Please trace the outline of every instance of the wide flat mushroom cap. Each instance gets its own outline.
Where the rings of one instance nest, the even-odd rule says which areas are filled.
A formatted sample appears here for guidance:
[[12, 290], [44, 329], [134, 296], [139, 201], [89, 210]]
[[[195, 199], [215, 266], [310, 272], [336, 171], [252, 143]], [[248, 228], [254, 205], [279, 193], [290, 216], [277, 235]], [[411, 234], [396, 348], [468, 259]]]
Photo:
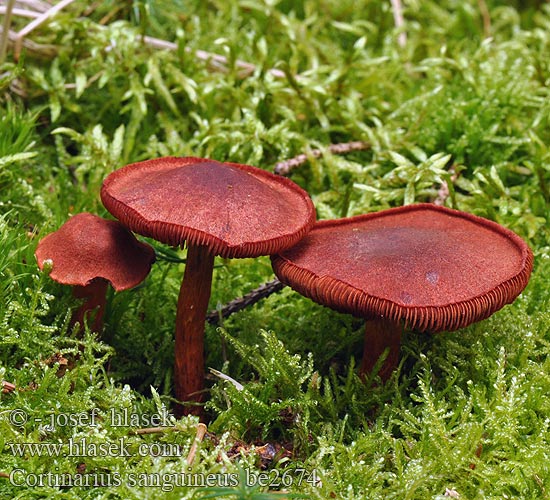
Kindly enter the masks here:
[[208, 246], [213, 254], [225, 257], [252, 257], [271, 254], [291, 246], [304, 236], [316, 220], [314, 207], [307, 193], [291, 181], [251, 166], [220, 162], [199, 158], [182, 158], [168, 157], [131, 164], [112, 173], [105, 180], [101, 192], [102, 200], [107, 209], [125, 225], [136, 232], [173, 246], [183, 246], [185, 242]]
[[397, 321], [404, 320], [409, 327], [429, 331], [453, 330], [485, 318], [508, 303], [512, 302], [527, 284], [532, 268], [532, 254], [528, 246], [513, 232], [495, 223], [473, 215], [429, 204], [417, 204], [351, 218], [318, 222], [310, 233], [294, 247], [272, 258], [275, 272], [282, 281], [314, 300], [337, 310], [368, 318], [381, 316]]
[[56, 231], [43, 238], [39, 243], [35, 252], [39, 268], [43, 269], [45, 261], [51, 260], [53, 265], [50, 277], [61, 284], [85, 286], [98, 279], [108, 280], [115, 290], [119, 291], [135, 287], [145, 279], [155, 259], [154, 250], [148, 245], [137, 241], [131, 232], [117, 221], [110, 221], [89, 213], [81, 213], [72, 217]]

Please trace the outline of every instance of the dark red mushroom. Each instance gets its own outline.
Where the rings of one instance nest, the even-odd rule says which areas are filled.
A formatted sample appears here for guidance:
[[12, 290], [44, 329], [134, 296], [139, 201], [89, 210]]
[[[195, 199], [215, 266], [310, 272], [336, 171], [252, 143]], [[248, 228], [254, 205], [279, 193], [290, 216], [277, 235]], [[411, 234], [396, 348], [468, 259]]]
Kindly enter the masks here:
[[388, 357], [379, 374], [386, 380], [397, 365], [403, 326], [420, 331], [434, 332], [455, 330], [484, 319], [515, 299], [528, 283], [533, 263], [532, 251], [518, 235], [494, 222], [466, 213], [429, 204], [417, 204], [354, 217], [318, 222], [310, 233], [294, 247], [271, 258], [274, 270], [281, 281], [312, 300], [339, 311], [366, 318], [366, 332], [361, 374], [370, 372], [382, 353], [389, 348]]
[[101, 195], [105, 207], [126, 226], [136, 232], [173, 246], [187, 246], [187, 262], [178, 302], [176, 323], [174, 380], [176, 397], [181, 401], [201, 402], [204, 376], [204, 329], [206, 312], [210, 296], [214, 257], [236, 258], [253, 257], [275, 253], [293, 245], [306, 234], [315, 222], [314, 207], [307, 193], [290, 180], [247, 165], [219, 162], [201, 158], [183, 158], [167, 157], [128, 165], [109, 175], [104, 182]]
[[50, 278], [60, 283], [73, 286], [73, 293], [77, 298], [84, 299], [84, 303], [73, 314], [71, 324], [79, 323], [82, 330], [84, 322], [92, 311], [96, 310], [95, 318], [90, 328], [95, 331], [101, 330], [105, 307], [107, 286], [109, 282], [117, 292], [137, 286], [145, 279], [155, 259], [154, 250], [148, 245], [137, 241], [130, 231], [117, 221], [110, 221], [89, 213], [81, 213], [74, 216], [56, 231], [43, 238], [39, 243], [35, 252], [39, 268], [44, 269], [48, 262], [51, 267]]

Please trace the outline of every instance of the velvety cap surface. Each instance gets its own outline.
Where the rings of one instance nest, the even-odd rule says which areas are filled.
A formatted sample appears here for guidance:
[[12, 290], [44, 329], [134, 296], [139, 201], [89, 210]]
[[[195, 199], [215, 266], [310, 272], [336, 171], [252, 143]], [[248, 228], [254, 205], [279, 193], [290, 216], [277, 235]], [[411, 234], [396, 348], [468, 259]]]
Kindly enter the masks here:
[[225, 257], [251, 257], [275, 253], [294, 244], [307, 233], [315, 221], [314, 207], [307, 193], [290, 180], [250, 166], [231, 163], [224, 163], [198, 158], [182, 158], [168, 157], [131, 164], [110, 174], [104, 182], [101, 194], [105, 207], [126, 226], [136, 232], [173, 246], [182, 246], [185, 242], [208, 246], [213, 254]]
[[131, 232], [117, 221], [110, 221], [89, 213], [81, 213], [72, 217], [58, 230], [48, 235], [40, 241], [35, 253], [39, 267], [43, 269], [45, 260], [52, 260], [53, 267], [49, 277], [62, 284], [85, 286], [96, 279], [102, 278], [110, 282], [114, 289], [118, 291], [135, 287], [146, 278], [155, 259], [154, 250], [148, 245], [137, 241]]
[[429, 204], [418, 204], [345, 219], [318, 222], [309, 234], [294, 247], [272, 258], [273, 266], [279, 279], [315, 301], [341, 311], [364, 317], [384, 316], [396, 320], [403, 320], [412, 328], [430, 331], [453, 330], [485, 318], [508, 303], [512, 302], [527, 284], [532, 268], [532, 253], [522, 239], [511, 231], [491, 221], [469, 214]]

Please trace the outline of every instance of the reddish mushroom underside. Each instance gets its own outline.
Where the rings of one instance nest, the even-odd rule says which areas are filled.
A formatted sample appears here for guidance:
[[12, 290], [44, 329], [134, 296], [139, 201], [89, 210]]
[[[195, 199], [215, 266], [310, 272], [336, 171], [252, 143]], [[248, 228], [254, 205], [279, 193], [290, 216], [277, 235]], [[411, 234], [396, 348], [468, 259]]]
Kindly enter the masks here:
[[81, 213], [72, 217], [56, 231], [43, 238], [38, 244], [35, 254], [39, 268], [42, 270], [49, 260], [51, 267], [50, 277], [61, 284], [72, 285], [74, 295], [85, 300], [84, 304], [73, 314], [72, 323], [79, 322], [83, 328], [85, 316], [93, 310], [97, 309], [92, 329], [96, 331], [100, 329], [105, 306], [105, 293], [109, 282], [117, 292], [135, 287], [145, 279], [155, 259], [154, 250], [148, 245], [137, 241], [130, 231], [117, 221], [110, 221], [89, 213]]
[[[528, 282], [533, 262], [532, 252], [522, 239], [511, 231], [491, 221], [466, 213], [430, 204], [417, 204], [344, 219], [318, 222], [307, 236], [292, 248], [272, 257], [274, 271], [281, 281], [320, 304], [370, 320], [381, 321], [385, 326], [388, 344], [378, 338], [381, 328], [377, 326], [372, 342], [381, 342], [384, 349], [399, 341], [397, 326], [402, 323], [413, 330], [434, 332], [457, 329], [486, 318], [516, 298]], [[372, 361], [367, 338], [365, 352], [368, 361], [361, 371], [371, 368], [381, 352], [375, 352], [376, 358]]]
[[167, 157], [128, 165], [110, 174], [104, 182], [101, 195], [105, 207], [126, 226], [136, 232], [172, 246], [188, 246], [187, 263], [179, 297], [176, 322], [175, 366], [174, 377], [176, 397], [180, 400], [201, 402], [204, 373], [204, 323], [210, 294], [214, 256], [245, 258], [271, 254], [292, 246], [309, 231], [315, 221], [314, 207], [307, 193], [291, 181], [251, 166], [192, 157], [183, 158]]
[[227, 258], [244, 258], [270, 254], [293, 245], [307, 233], [315, 221], [315, 211], [307, 193], [290, 180], [248, 165], [219, 162], [202, 158], [189, 157], [183, 158], [167, 157], [132, 164], [115, 171], [105, 179], [101, 193], [102, 200], [106, 208], [126, 226], [136, 233], [148, 236], [172, 246], [194, 245], [208, 247], [209, 253]]

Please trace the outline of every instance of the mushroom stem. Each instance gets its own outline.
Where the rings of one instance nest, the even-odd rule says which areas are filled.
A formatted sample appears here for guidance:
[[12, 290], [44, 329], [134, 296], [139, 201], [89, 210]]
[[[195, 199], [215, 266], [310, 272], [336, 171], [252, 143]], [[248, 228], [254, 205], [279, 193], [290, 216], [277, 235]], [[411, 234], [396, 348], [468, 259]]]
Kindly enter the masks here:
[[[214, 259], [214, 255], [204, 246], [189, 244], [185, 272], [179, 295], [177, 310], [175, 340], [175, 362], [174, 375], [175, 395], [178, 400], [201, 403], [203, 395], [199, 392], [203, 389], [204, 377], [204, 336], [205, 320], [210, 296]], [[176, 412], [186, 414], [201, 414], [200, 406], [192, 406], [187, 408], [177, 407]]]
[[378, 374], [383, 382], [387, 381], [397, 366], [399, 361], [399, 355], [403, 326], [399, 323], [382, 318], [366, 320], [364, 347], [362, 363], [360, 370], [360, 376], [363, 377], [372, 372], [380, 356], [389, 348], [389, 351], [387, 356], [379, 370]]
[[93, 323], [89, 325], [90, 329], [97, 332], [101, 330], [103, 326], [103, 318], [106, 306], [106, 297], [108, 282], [103, 279], [97, 279], [84, 286], [77, 285], [73, 287], [73, 295], [75, 298], [84, 299], [84, 303], [75, 311], [71, 319], [71, 328], [78, 322], [80, 326], [79, 333], [83, 333], [85, 321], [95, 309], [95, 317]]

